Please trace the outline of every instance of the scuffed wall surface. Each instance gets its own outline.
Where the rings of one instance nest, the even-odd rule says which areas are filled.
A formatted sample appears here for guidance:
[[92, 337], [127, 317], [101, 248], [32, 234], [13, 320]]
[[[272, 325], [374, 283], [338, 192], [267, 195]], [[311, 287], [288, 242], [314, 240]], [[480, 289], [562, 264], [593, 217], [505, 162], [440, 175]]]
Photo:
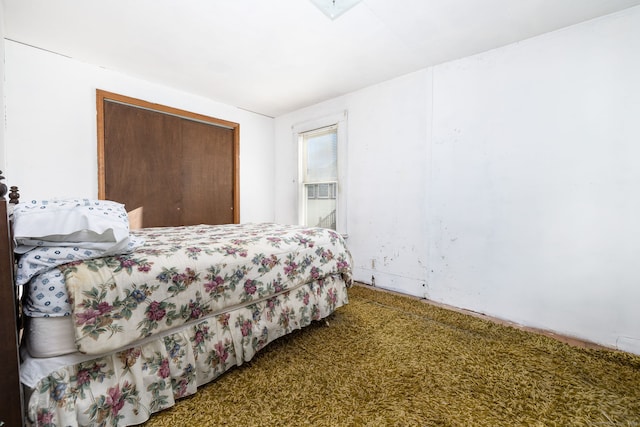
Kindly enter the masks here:
[[533, 326], [640, 352], [640, 313], [635, 306], [640, 299], [640, 273], [635, 266], [640, 247], [640, 195], [640, 169], [636, 164], [640, 156], [640, 80], [640, 7], [625, 12], [575, 26], [500, 49], [435, 67], [432, 152], [433, 170], [431, 187], [430, 294], [434, 299]]
[[276, 221], [296, 222], [296, 154], [290, 126], [346, 108], [349, 114], [349, 245], [354, 255], [355, 279], [415, 295], [640, 354], [639, 270], [635, 259], [640, 251], [640, 169], [635, 165], [640, 157], [640, 47], [640, 6], [609, 16], [461, 60], [447, 63], [276, 118]]
[[291, 128], [299, 123], [347, 110], [348, 178], [347, 217], [348, 243], [354, 258], [354, 275], [357, 280], [370, 284], [374, 280], [378, 286], [420, 296], [424, 296], [427, 260], [427, 242], [426, 237], [428, 160], [427, 119], [429, 106], [430, 70], [423, 70], [282, 117], [276, 118], [276, 187], [276, 221], [290, 223], [297, 222], [297, 151]]

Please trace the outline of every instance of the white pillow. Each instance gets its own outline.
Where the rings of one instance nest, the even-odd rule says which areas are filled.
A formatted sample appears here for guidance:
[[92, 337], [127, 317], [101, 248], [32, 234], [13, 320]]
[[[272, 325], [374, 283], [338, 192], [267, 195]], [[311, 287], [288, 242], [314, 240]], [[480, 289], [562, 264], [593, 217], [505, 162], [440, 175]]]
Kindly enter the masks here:
[[16, 245], [15, 253], [23, 253], [38, 246], [56, 246], [60, 247], [73, 246], [89, 249], [103, 250], [109, 253], [115, 253], [127, 247], [129, 235], [129, 223], [127, 213], [123, 205], [114, 201], [82, 199], [67, 199], [65, 200], [53, 200], [33, 201], [19, 204], [14, 208], [13, 226], [14, 238]]

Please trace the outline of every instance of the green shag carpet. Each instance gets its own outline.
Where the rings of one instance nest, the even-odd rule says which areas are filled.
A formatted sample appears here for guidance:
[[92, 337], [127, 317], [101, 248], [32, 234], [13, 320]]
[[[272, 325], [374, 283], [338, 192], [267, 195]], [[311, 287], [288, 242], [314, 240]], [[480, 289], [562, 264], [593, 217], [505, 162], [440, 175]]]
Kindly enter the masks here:
[[190, 397], [181, 400], [172, 408], [155, 415], [144, 425], [148, 427], [189, 426], [522, 426], [640, 426], [640, 357], [620, 352], [576, 348], [550, 338], [429, 305], [415, 299], [379, 291], [363, 286], [355, 286], [349, 290], [350, 302], [328, 318], [273, 342], [246, 364], [231, 370]]

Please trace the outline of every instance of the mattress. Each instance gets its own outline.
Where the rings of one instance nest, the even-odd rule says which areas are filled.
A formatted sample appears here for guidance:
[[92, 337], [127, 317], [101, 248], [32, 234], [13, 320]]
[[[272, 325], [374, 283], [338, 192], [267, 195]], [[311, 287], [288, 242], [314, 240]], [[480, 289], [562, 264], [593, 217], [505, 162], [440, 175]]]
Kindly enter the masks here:
[[23, 344], [30, 355], [36, 358], [42, 358], [53, 357], [76, 352], [77, 350], [75, 343], [73, 323], [70, 316], [63, 317], [26, 317]]

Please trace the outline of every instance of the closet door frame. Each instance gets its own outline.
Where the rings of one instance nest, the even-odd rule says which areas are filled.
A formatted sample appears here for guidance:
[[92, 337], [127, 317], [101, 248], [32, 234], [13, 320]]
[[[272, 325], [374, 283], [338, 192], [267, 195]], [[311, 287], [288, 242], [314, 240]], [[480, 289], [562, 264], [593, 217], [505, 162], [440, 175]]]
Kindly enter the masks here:
[[115, 102], [164, 114], [175, 116], [229, 129], [233, 130], [233, 219], [234, 223], [240, 223], [240, 214], [239, 203], [240, 199], [239, 190], [239, 124], [232, 122], [199, 114], [118, 94], [98, 89], [96, 89], [97, 126], [98, 185], [98, 195], [99, 199], [106, 199], [105, 154], [105, 130], [104, 103], [108, 101]]

